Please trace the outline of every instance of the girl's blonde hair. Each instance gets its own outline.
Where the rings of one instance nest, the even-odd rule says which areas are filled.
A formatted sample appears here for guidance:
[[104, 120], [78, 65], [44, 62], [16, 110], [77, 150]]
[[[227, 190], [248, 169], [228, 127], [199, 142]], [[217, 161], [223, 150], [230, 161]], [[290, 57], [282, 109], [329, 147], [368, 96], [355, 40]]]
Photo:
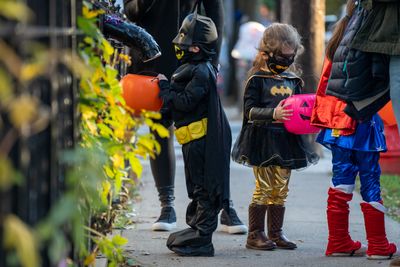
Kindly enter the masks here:
[[[259, 71], [265, 66], [265, 61], [262, 56], [262, 52], [268, 54], [272, 52], [274, 54], [281, 52], [283, 47], [287, 47], [291, 48], [296, 51], [296, 57], [301, 54], [305, 50], [301, 43], [301, 38], [297, 30], [292, 26], [288, 24], [278, 23], [273, 23], [265, 29], [262, 40], [260, 42], [258, 49], [259, 51], [253, 63], [253, 67], [249, 70], [248, 77], [249, 77]], [[294, 62], [287, 70], [300, 74], [301, 70], [295, 66]]]

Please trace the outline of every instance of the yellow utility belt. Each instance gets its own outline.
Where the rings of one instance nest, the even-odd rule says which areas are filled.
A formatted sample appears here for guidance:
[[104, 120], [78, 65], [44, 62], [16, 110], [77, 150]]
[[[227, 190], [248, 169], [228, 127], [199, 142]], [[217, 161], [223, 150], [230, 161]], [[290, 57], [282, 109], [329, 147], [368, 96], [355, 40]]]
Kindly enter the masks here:
[[178, 142], [182, 145], [205, 136], [207, 131], [207, 118], [204, 118], [201, 120], [193, 122], [186, 126], [183, 126], [175, 130], [175, 135]]

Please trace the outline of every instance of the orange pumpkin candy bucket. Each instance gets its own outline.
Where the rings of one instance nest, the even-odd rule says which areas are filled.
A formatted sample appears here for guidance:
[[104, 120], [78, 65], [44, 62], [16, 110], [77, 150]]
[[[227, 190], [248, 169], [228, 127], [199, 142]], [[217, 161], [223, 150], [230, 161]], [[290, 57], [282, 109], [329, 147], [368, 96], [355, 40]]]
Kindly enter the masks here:
[[158, 97], [160, 90], [158, 83], [158, 79], [155, 77], [143, 75], [135, 74], [126, 74], [121, 80], [122, 90], [123, 88], [122, 96], [126, 102], [127, 106], [134, 110], [135, 115], [139, 115], [143, 110], [154, 111], [159, 111], [162, 106], [162, 100]]
[[379, 109], [378, 113], [382, 119], [385, 125], [391, 126], [397, 124], [392, 106], [392, 101], [389, 101], [380, 111]]

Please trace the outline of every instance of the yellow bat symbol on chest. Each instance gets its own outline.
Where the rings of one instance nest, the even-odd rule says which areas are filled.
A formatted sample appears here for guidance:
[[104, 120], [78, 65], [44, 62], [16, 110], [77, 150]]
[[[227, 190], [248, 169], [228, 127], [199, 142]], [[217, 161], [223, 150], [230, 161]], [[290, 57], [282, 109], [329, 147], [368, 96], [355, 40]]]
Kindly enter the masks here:
[[293, 91], [290, 87], [284, 86], [273, 86], [271, 89], [271, 95], [275, 95], [274, 96], [278, 95], [278, 94], [283, 96], [288, 95], [288, 96], [292, 95], [292, 91]]

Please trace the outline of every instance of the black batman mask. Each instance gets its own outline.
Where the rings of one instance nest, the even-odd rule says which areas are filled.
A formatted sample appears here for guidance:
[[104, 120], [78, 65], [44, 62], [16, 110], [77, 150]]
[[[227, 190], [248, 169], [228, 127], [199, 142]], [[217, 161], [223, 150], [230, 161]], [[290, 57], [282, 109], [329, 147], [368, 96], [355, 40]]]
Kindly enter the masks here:
[[283, 72], [288, 69], [291, 64], [293, 64], [295, 55], [292, 55], [288, 57], [286, 56], [276, 55], [274, 54], [273, 56], [269, 56], [267, 60], [266, 59], [266, 63], [270, 71], [275, 74], [279, 74]]
[[180, 46], [187, 46], [196, 45], [200, 46], [204, 45], [207, 46], [215, 43], [218, 38], [218, 35], [216, 27], [213, 21], [208, 17], [200, 15], [196, 12], [188, 15], [184, 20], [177, 36], [173, 39], [173, 43]]
[[189, 51], [189, 47], [184, 45], [179, 45], [175, 44], [174, 46], [176, 58], [181, 62], [183, 63], [187, 62], [192, 58], [194, 57], [195, 53]]

